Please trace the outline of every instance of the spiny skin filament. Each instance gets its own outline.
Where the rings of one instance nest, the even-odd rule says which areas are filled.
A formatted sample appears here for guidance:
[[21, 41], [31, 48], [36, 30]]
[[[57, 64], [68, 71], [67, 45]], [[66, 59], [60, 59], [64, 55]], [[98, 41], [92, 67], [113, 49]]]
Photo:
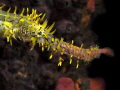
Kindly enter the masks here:
[[[15, 5], [15, 9], [13, 13], [10, 13], [11, 8], [9, 8], [7, 12], [3, 11], [2, 12], [2, 8], [6, 5], [4, 5], [0, 7], [0, 35], [1, 35], [6, 38], [8, 43], [9, 41], [12, 46], [12, 41], [13, 37], [15, 39], [19, 38], [21, 40], [25, 42], [30, 40], [31, 48], [30, 50], [32, 50], [37, 43], [42, 47], [42, 51], [44, 51], [44, 48], [47, 48], [48, 50], [52, 50], [52, 52], [49, 58], [50, 59], [51, 59], [53, 55], [57, 52], [59, 52], [61, 54], [59, 58], [58, 66], [61, 66], [63, 61], [62, 56], [64, 54], [66, 54], [70, 56], [70, 65], [72, 62], [72, 57], [76, 57], [77, 59], [77, 63], [76, 68], [78, 68], [80, 59], [81, 60], [85, 60], [84, 61], [88, 62], [94, 59], [94, 58], [98, 58], [102, 52], [99, 48], [98, 46], [94, 47], [90, 47], [89, 49], [85, 49], [81, 47], [83, 46], [79, 47], [73, 45], [73, 41], [72, 40], [72, 44], [70, 44], [66, 42], [63, 41], [63, 38], [59, 39], [53, 36], [53, 35], [55, 32], [55, 30], [51, 32], [52, 29], [54, 25], [54, 22], [51, 26], [47, 26], [48, 21], [46, 20], [42, 23], [40, 22], [44, 20], [45, 14], [38, 14], [37, 15], [36, 10], [32, 9], [32, 13], [30, 14], [29, 15], [29, 10], [27, 7], [27, 15], [23, 15], [25, 10], [24, 7], [20, 15], [16, 14], [17, 8]], [[41, 18], [39, 17], [42, 16]]]

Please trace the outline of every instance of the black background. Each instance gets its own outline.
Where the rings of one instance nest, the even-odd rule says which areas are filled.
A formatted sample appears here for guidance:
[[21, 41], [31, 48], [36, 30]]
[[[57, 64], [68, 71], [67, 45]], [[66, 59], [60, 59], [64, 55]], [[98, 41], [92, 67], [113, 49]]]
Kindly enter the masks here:
[[101, 48], [108, 47], [112, 48], [114, 51], [114, 55], [115, 53], [114, 57], [110, 57], [103, 55], [98, 59], [92, 61], [92, 64], [90, 68], [88, 68], [90, 78], [91, 77], [101, 77], [105, 79], [106, 83], [106, 90], [120, 90], [118, 84], [119, 86], [119, 77], [118, 72], [119, 74], [119, 69], [120, 63], [119, 65], [120, 54], [119, 56], [120, 48], [120, 43], [119, 45], [120, 39], [120, 35], [119, 30], [120, 32], [119, 25], [120, 27], [119, 23], [119, 19], [118, 21], [119, 16], [118, 15], [119, 11], [117, 7], [116, 7], [117, 5], [115, 0], [104, 0], [104, 4], [106, 9], [106, 13], [103, 14], [96, 17], [96, 18], [93, 22], [92, 26], [92, 30], [98, 35], [100, 43], [99, 43]]

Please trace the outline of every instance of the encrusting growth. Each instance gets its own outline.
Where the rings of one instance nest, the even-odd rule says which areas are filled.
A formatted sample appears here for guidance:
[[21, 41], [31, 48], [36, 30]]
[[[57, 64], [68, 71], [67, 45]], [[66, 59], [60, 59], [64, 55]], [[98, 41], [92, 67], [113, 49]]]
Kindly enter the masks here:
[[99, 47], [98, 46], [94, 47], [91, 46], [89, 49], [85, 49], [81, 47], [84, 45], [82, 45], [79, 47], [73, 45], [73, 40], [71, 44], [63, 41], [63, 38], [59, 39], [53, 36], [54, 32], [55, 34], [55, 30], [53, 31], [51, 31], [54, 25], [54, 22], [51, 26], [47, 26], [48, 21], [46, 20], [42, 23], [40, 22], [44, 20], [45, 14], [38, 14], [37, 15], [36, 10], [32, 9], [32, 13], [30, 14], [29, 15], [29, 10], [28, 8], [26, 9], [27, 13], [27, 15], [24, 15], [25, 8], [24, 10], [24, 7], [20, 15], [16, 14], [17, 8], [15, 5], [15, 9], [13, 13], [10, 13], [11, 8], [9, 8], [7, 12], [3, 11], [2, 12], [2, 8], [6, 5], [2, 5], [0, 8], [0, 35], [1, 35], [6, 38], [8, 43], [9, 41], [12, 46], [12, 38], [16, 39], [18, 38], [23, 41], [30, 41], [31, 43], [31, 49], [29, 50], [32, 50], [36, 44], [37, 43], [42, 47], [42, 51], [44, 51], [44, 48], [47, 48], [48, 50], [52, 50], [52, 52], [49, 58], [50, 59], [51, 59], [53, 55], [57, 52], [59, 52], [61, 54], [59, 58], [58, 66], [61, 66], [63, 61], [62, 56], [64, 54], [66, 54], [70, 56], [70, 65], [72, 62], [72, 57], [76, 57], [77, 59], [77, 64], [76, 68], [78, 68], [80, 59], [81, 60], [85, 60], [84, 61], [88, 62], [94, 59], [99, 57], [101, 53], [108, 54], [110, 52], [111, 55], [113, 55], [112, 51], [110, 49], [106, 49], [106, 51], [105, 53], [103, 49], [99, 49]]

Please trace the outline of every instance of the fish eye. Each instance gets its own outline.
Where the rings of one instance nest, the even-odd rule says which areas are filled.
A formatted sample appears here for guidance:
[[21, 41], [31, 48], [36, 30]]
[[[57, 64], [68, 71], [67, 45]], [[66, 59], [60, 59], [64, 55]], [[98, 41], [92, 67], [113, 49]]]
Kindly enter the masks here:
[[42, 35], [42, 32], [39, 32], [38, 35]]

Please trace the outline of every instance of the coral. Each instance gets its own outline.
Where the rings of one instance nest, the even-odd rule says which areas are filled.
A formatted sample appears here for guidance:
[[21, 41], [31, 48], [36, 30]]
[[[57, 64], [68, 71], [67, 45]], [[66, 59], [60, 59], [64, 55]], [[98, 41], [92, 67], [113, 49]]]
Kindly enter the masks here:
[[65, 77], [63, 77], [59, 79], [57, 83], [56, 89], [54, 90], [75, 90], [74, 87], [74, 83], [71, 78]]
[[103, 79], [99, 77], [95, 78], [89, 78], [90, 82], [90, 84], [91, 90], [106, 90], [105, 86], [105, 82], [104, 79]]

